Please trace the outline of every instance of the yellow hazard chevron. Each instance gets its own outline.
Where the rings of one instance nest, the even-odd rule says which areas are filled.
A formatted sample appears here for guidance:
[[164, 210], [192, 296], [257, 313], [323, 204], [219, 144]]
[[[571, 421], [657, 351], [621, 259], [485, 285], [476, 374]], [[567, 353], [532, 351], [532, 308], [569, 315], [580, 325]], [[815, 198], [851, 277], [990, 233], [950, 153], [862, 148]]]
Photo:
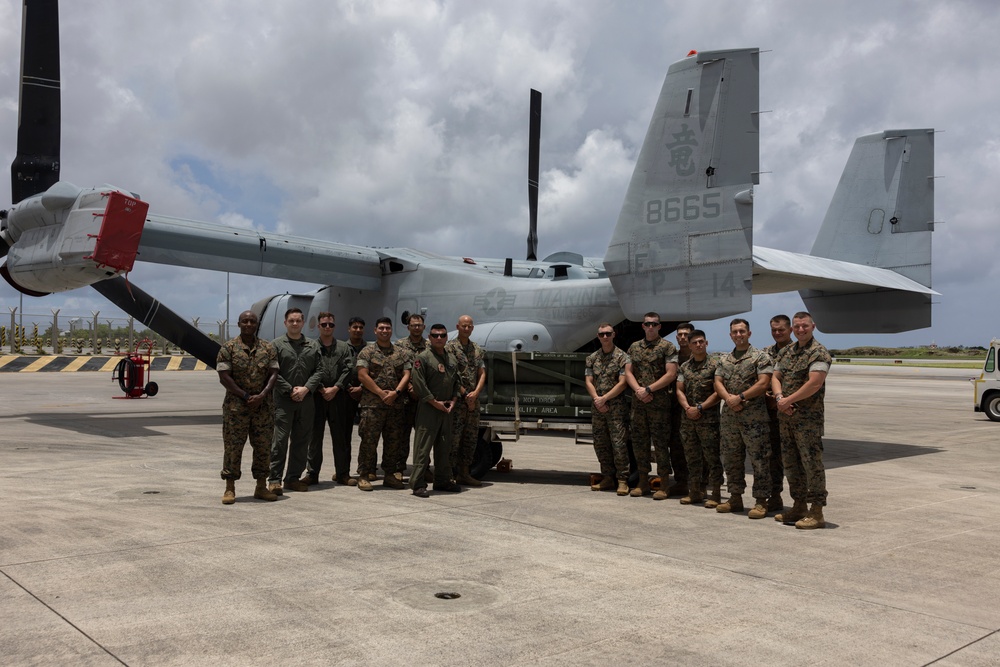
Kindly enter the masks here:
[[[57, 355], [29, 356], [25, 355], [0, 355], [0, 372], [111, 372], [124, 356], [79, 356]], [[200, 370], [213, 370], [204, 363], [189, 356], [179, 355], [153, 356], [150, 363], [151, 371]]]

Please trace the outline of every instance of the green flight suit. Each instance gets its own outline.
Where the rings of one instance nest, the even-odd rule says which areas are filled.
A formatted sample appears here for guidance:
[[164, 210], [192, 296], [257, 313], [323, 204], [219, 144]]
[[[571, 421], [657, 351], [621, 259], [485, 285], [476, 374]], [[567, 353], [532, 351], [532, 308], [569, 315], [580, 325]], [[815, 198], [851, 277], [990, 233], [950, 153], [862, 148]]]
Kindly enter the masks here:
[[[432, 448], [434, 453], [435, 481], [445, 484], [450, 476], [451, 466], [449, 461], [452, 444], [452, 414], [444, 412], [430, 405], [432, 400], [457, 402], [460, 398], [459, 364], [456, 355], [446, 350], [439, 355], [429, 348], [419, 354], [413, 364], [411, 380], [419, 400], [415, 420], [414, 465], [410, 478], [410, 489], [426, 488], [425, 477]], [[445, 475], [441, 479], [436, 475]]]

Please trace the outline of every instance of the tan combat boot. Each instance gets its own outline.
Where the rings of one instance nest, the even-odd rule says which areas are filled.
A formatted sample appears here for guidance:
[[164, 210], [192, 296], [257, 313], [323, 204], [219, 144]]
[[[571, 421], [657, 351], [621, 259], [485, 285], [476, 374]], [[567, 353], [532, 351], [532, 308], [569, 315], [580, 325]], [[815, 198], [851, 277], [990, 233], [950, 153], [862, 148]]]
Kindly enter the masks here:
[[715, 508], [718, 513], [729, 513], [742, 512], [744, 508], [741, 494], [734, 494], [725, 502], [720, 504]]
[[755, 499], [755, 505], [748, 513], [748, 518], [753, 519], [761, 519], [767, 516], [768, 508], [768, 502], [766, 498]]
[[717, 508], [721, 501], [721, 487], [717, 485], [713, 487], [711, 493], [707, 495], [704, 503], [704, 507], [709, 508]]
[[783, 500], [780, 494], [775, 494], [770, 497], [767, 501], [767, 511], [781, 511], [783, 508]]
[[268, 490], [265, 479], [258, 479], [256, 482], [256, 487], [253, 496], [257, 499], [268, 501], [276, 501], [278, 497], [276, 494]]
[[648, 474], [644, 473], [640, 473], [637, 485], [630, 491], [629, 495], [632, 497], [638, 497], [651, 494], [650, 493]]
[[384, 487], [395, 489], [403, 489], [404, 485], [401, 472], [392, 473], [392, 474], [386, 473], [382, 483]]
[[482, 487], [482, 482], [474, 478], [471, 474], [469, 464], [460, 466], [458, 474], [456, 478], [456, 482], [461, 485], [475, 487]]
[[701, 485], [696, 485], [690, 490], [689, 494], [681, 498], [679, 502], [685, 505], [694, 504], [698, 504], [705, 500], [705, 496]]
[[654, 487], [651, 483], [651, 488], [656, 488], [656, 489], [652, 496], [654, 500], [663, 500], [668, 498], [669, 494], [669, 482], [668, 478], [664, 476], [657, 477], [658, 482]]
[[629, 496], [629, 490], [628, 485], [626, 480], [618, 480], [617, 495], [620, 496]]
[[606, 476], [596, 485], [596, 488], [592, 487], [594, 490], [599, 491], [614, 490], [617, 486], [617, 480], [612, 476]]
[[815, 529], [824, 528], [826, 524], [823, 515], [823, 507], [817, 503], [813, 503], [809, 511], [805, 517], [795, 523], [796, 529]]
[[279, 483], [273, 483], [268, 485], [268, 491], [278, 496], [283, 495], [282, 485]]
[[803, 500], [794, 500], [792, 508], [776, 515], [774, 517], [776, 521], [784, 523], [794, 523], [806, 517], [807, 513], [807, 503]]
[[235, 491], [235, 484], [234, 480], [226, 480], [226, 488], [223, 495], [222, 499], [222, 503], [227, 505], [234, 504], [236, 500]]

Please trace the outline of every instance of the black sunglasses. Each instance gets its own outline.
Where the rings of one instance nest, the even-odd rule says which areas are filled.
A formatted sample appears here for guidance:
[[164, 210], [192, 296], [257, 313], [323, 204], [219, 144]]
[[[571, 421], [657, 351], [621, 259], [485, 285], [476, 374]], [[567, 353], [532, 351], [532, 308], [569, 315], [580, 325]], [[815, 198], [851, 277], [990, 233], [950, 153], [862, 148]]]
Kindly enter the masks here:
[[447, 338], [448, 333], [430, 333], [429, 336], [431, 338]]
[[335, 323], [319, 323], [318, 326], [324, 328], [333, 328], [335, 327]]
[[610, 337], [614, 335], [614, 332], [598, 332], [598, 337]]
[[660, 322], [643, 321], [642, 326], [645, 327], [655, 327], [660, 326]]

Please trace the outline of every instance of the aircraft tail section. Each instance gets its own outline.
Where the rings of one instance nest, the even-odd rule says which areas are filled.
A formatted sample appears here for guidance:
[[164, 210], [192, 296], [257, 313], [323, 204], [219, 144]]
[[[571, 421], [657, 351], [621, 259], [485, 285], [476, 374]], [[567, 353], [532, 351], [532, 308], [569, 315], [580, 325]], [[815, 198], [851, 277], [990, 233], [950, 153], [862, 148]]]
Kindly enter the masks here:
[[758, 143], [759, 49], [742, 49], [699, 53], [671, 65], [667, 74], [603, 264], [627, 318], [637, 320], [649, 310], [671, 320], [712, 319], [749, 310], [751, 305], [752, 249], [752, 186], [757, 182], [759, 155]]
[[[934, 225], [934, 132], [930, 129], [888, 130], [858, 138], [855, 144], [811, 252], [815, 256], [891, 270], [931, 288], [931, 236]], [[882, 289], [873, 291], [804, 290], [799, 293], [821, 330], [832, 333], [854, 332], [889, 333], [926, 327], [931, 325], [931, 294]]]

